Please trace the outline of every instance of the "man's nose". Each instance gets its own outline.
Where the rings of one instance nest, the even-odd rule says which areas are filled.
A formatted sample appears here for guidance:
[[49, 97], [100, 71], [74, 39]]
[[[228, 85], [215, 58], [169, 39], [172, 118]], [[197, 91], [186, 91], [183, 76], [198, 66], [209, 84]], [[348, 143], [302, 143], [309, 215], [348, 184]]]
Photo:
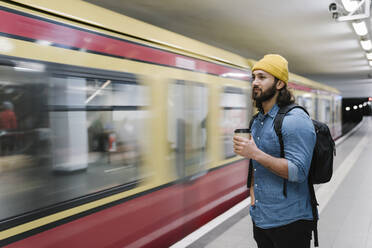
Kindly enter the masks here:
[[259, 79], [258, 81], [255, 77], [255, 79], [253, 79], [252, 84], [252, 86], [258, 86], [259, 82]]

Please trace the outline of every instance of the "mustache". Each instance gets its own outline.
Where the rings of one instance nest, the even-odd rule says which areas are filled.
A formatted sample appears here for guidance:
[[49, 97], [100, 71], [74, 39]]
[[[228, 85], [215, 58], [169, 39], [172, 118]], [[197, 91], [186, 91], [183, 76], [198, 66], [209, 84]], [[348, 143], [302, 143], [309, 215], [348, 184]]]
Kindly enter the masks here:
[[257, 86], [255, 86], [254, 85], [253, 90], [256, 89], [260, 90], [261, 89]]

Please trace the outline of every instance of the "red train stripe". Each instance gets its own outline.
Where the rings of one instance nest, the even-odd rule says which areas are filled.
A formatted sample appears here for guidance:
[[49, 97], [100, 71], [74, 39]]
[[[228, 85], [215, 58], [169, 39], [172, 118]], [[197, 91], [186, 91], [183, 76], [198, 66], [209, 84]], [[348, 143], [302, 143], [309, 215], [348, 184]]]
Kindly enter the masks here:
[[249, 75], [247, 71], [237, 69], [185, 56], [159, 49], [154, 48], [112, 37], [95, 33], [90, 31], [72, 27], [73, 26], [59, 24], [51, 21], [47, 21], [3, 10], [0, 10], [1, 19], [0, 26], [0, 32], [11, 35], [39, 41], [49, 42], [53, 45], [68, 47], [85, 51], [90, 51], [106, 55], [120, 57], [128, 59], [132, 59], [151, 63], [196, 71], [221, 76], [243, 79], [247, 80]]
[[288, 86], [293, 89], [298, 90], [309, 92], [314, 92], [314, 89], [311, 88], [303, 85], [297, 84], [292, 82], [288, 82]]

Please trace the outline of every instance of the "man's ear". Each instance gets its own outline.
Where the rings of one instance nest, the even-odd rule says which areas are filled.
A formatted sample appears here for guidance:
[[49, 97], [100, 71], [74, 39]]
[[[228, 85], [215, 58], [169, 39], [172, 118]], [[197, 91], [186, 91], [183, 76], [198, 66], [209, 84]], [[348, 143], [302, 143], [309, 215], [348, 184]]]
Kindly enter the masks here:
[[285, 83], [281, 80], [280, 79], [276, 85], [276, 89], [279, 90], [280, 90], [285, 87]]

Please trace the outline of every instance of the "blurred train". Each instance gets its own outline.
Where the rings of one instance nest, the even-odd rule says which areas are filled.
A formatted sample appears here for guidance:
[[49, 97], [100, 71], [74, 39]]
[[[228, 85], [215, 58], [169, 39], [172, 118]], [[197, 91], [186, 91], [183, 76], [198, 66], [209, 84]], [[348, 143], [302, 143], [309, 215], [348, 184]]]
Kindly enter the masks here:
[[[233, 129], [246, 127], [254, 109], [250, 100], [250, 69], [253, 61], [98, 7], [83, 1], [68, 0], [62, 1], [21, 0], [17, 1], [0, 1], [0, 91], [1, 111], [12, 111], [16, 120], [15, 127], [0, 127], [0, 247], [167, 247], [247, 197], [246, 183], [247, 161], [235, 155], [232, 148]], [[298, 76], [290, 74], [290, 84], [298, 103], [306, 107], [314, 118], [328, 123], [335, 138], [341, 136], [341, 98], [337, 90]]]

